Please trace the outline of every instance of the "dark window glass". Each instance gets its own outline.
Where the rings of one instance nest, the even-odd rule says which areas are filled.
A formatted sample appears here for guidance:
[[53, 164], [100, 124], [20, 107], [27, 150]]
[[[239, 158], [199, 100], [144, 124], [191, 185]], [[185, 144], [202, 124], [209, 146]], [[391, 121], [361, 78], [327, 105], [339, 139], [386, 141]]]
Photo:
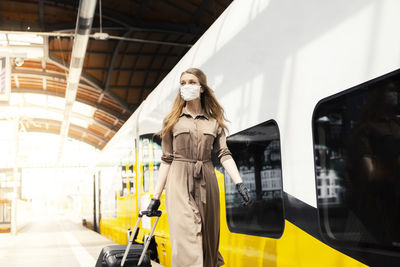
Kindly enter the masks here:
[[237, 193], [236, 187], [229, 176], [225, 171], [225, 191], [227, 220], [230, 231], [239, 233], [276, 238], [281, 236], [284, 228], [282, 183], [281, 168], [280, 139], [277, 124], [273, 121], [269, 121], [248, 129], [233, 135], [227, 138], [228, 146], [237, 165], [244, 183], [249, 190], [254, 202], [250, 207], [241, 207], [241, 196]]
[[[318, 194], [317, 200], [323, 236], [334, 244], [350, 246], [361, 248], [384, 249], [400, 252], [400, 119], [399, 93], [400, 83], [400, 72], [397, 71], [320, 102], [313, 115], [313, 129], [316, 181]], [[325, 185], [319, 181], [327, 178], [331, 183]], [[325, 186], [327, 194], [322, 190]]]
[[124, 165], [120, 167], [121, 169], [121, 174], [122, 188], [120, 194], [121, 197], [127, 196], [129, 193], [128, 194], [127, 182], [129, 179], [127, 175], [126, 168], [126, 166]]
[[129, 173], [128, 171], [129, 176], [130, 190], [130, 194], [133, 195], [135, 194], [135, 172], [132, 164], [131, 166], [130, 164], [129, 169]]

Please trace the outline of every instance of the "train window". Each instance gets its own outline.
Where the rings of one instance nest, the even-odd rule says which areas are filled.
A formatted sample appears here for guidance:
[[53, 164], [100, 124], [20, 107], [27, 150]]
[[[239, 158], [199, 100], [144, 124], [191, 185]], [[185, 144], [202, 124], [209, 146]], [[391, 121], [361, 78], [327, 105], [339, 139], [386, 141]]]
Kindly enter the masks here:
[[[399, 101], [400, 94], [400, 71], [399, 70], [321, 101], [315, 109], [313, 119], [313, 130], [317, 200], [320, 223], [323, 235], [329, 241], [334, 244], [362, 248], [390, 250], [400, 252], [400, 229], [398, 225], [400, 218], [400, 109]], [[319, 182], [326, 179], [326, 183]]]
[[120, 193], [121, 198], [122, 197], [124, 197], [128, 195], [127, 181], [129, 180], [129, 177], [127, 176], [126, 167], [127, 166], [124, 165], [120, 166], [121, 172], [121, 179], [122, 185]]
[[130, 164], [128, 173], [130, 189], [130, 194], [133, 195], [135, 194], [135, 175], [136, 177], [134, 167], [135, 166], [131, 165]]
[[150, 161], [149, 148], [149, 140], [147, 137], [143, 137], [142, 139], [141, 137], [141, 150], [142, 154], [143, 174], [143, 191], [145, 192], [149, 192], [150, 176], [150, 170], [149, 165]]
[[278, 238], [282, 235], [284, 227], [283, 202], [281, 160], [279, 131], [275, 121], [268, 121], [233, 135], [227, 138], [227, 144], [237, 165], [242, 178], [254, 201], [250, 207], [241, 207], [241, 198], [236, 189], [234, 184], [228, 174], [225, 171], [225, 192], [226, 210], [228, 226], [231, 232], [262, 236], [274, 238]]
[[161, 139], [159, 135], [153, 135], [152, 138], [152, 144], [153, 150], [152, 148], [153, 156], [152, 155], [153, 163], [153, 185], [155, 188], [156, 184], [158, 175], [158, 171], [161, 164], [162, 149], [161, 148]]

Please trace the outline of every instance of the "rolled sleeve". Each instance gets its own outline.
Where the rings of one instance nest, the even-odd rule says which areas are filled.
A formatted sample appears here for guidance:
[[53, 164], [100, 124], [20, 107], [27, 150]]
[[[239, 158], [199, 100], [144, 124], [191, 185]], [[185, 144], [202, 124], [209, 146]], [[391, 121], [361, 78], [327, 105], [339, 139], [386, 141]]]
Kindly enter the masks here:
[[169, 164], [171, 164], [173, 160], [173, 145], [172, 132], [169, 132], [169, 133], [164, 136], [163, 136], [161, 145], [162, 149], [162, 155], [161, 159], [164, 163]]
[[217, 135], [214, 142], [213, 146], [213, 150], [216, 156], [220, 162], [221, 164], [225, 161], [229, 159], [232, 159], [231, 153], [226, 143], [226, 135], [224, 130], [222, 127], [218, 127]]

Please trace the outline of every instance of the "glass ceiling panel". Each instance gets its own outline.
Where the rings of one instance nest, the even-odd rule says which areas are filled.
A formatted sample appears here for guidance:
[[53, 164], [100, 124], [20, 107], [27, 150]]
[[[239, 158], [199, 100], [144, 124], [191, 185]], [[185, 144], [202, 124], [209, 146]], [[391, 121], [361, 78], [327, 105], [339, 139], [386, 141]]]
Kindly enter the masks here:
[[75, 124], [76, 125], [84, 128], [88, 128], [88, 122], [85, 120], [73, 117], [70, 117], [70, 120], [71, 124]]
[[17, 41], [13, 41], [11, 40], [7, 43], [10, 45], [23, 45], [27, 46], [31, 44], [29, 42]]
[[[29, 132], [26, 133], [20, 132], [18, 136], [19, 138], [18, 156], [17, 160], [19, 167], [57, 167], [57, 162], [58, 152], [60, 139], [59, 135], [53, 134]], [[83, 142], [68, 138], [64, 145], [64, 152], [62, 166], [89, 166], [96, 157], [99, 150], [92, 146]], [[15, 160], [15, 153], [16, 144], [13, 136], [8, 136], [7, 140], [0, 136], [0, 145], [3, 149], [0, 149], [0, 168], [4, 168], [13, 167]], [[12, 121], [5, 124], [0, 121], [0, 127], [4, 126], [7, 124], [9, 128], [13, 129], [13, 125]], [[10, 133], [14, 133], [12, 129]]]
[[14, 121], [10, 120], [0, 120], [0, 130], [1, 128], [0, 137], [0, 141], [3, 141], [8, 140], [13, 138], [14, 134]]
[[42, 109], [31, 107], [21, 107], [23, 108], [19, 108], [20, 116], [24, 116], [32, 118], [38, 118], [55, 120], [59, 120], [59, 121], [63, 120], [63, 114], [57, 112], [49, 111], [51, 110]]
[[24, 94], [18, 94], [12, 93], [10, 97], [10, 101], [9, 102], [11, 106], [23, 104], [24, 102]]
[[65, 98], [52, 96], [47, 96], [48, 99], [47, 104], [50, 107], [62, 109], [66, 108], [65, 107]]
[[8, 34], [8, 38], [9, 42], [10, 45], [14, 44], [19, 45], [24, 45], [39, 44], [43, 44], [43, 38], [42, 36], [38, 36], [34, 34]]
[[[63, 119], [65, 104], [65, 98], [59, 97], [40, 94], [26, 93], [12, 93], [10, 99], [10, 105], [16, 107], [20, 107], [23, 115], [34, 118], [34, 117], [39, 116], [38, 118], [46, 118], [47, 114], [49, 119], [54, 119], [61, 120]], [[73, 107], [73, 112], [71, 115], [71, 122], [74, 121], [73, 123], [85, 128], [87, 128], [88, 124], [93, 121], [91, 120], [86, 121], [84, 117], [94, 118], [93, 117], [95, 110], [94, 108], [86, 104], [78, 102], [74, 102]], [[19, 112], [14, 109], [14, 111], [6, 113], [10, 116]], [[80, 115], [85, 116], [83, 117], [77, 118], [76, 115]], [[28, 105], [34, 105], [39, 107], [31, 107]], [[60, 110], [57, 112], [53, 109]], [[24, 107], [22, 106], [27, 105], [28, 107]], [[46, 110], [47, 107], [50, 110]], [[30, 116], [30, 112], [32, 112]]]
[[30, 93], [26, 93], [22, 95], [25, 101], [25, 103], [35, 104], [36, 105], [47, 106], [47, 95], [35, 94]]
[[93, 117], [94, 112], [94, 108], [86, 104], [74, 101], [72, 110], [77, 113], [82, 114], [88, 117]]

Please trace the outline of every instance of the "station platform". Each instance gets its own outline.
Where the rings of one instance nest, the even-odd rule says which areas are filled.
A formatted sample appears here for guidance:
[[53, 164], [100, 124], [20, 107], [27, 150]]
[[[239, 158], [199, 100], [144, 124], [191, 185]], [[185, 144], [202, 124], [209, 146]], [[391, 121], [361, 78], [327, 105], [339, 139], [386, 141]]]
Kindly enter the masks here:
[[[117, 244], [98, 233], [84, 227], [78, 221], [74, 221], [66, 216], [56, 215], [37, 216], [26, 223], [19, 231], [16, 235], [8, 234], [0, 234], [0, 266], [5, 267], [39, 266], [44, 267], [90, 267], [94, 267], [98, 256], [101, 250], [104, 246]], [[163, 265], [152, 262], [152, 266], [158, 267]]]

